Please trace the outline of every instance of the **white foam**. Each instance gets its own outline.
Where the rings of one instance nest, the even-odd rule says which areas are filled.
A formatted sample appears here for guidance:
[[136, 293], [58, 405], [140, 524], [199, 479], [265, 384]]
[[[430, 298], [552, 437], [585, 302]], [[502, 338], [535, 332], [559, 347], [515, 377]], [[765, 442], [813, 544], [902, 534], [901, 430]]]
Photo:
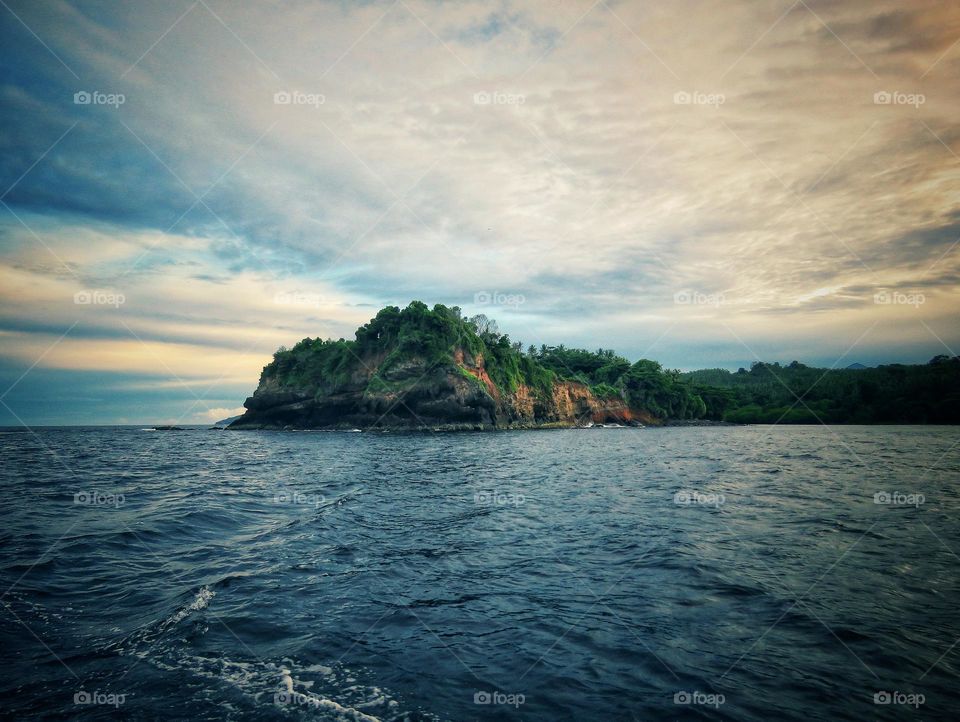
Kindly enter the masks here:
[[330, 676], [333, 672], [332, 668], [324, 665], [318, 664], [314, 664], [304, 668], [303, 671], [313, 673], [317, 673], [321, 674], [325, 676]]
[[[272, 704], [284, 708], [304, 707], [304, 711], [316, 710], [332, 722], [381, 722], [380, 718], [360, 710], [372, 707], [385, 707], [392, 715], [400, 705], [379, 687], [349, 686], [344, 688], [340, 673], [329, 666], [318, 664], [298, 668], [294, 660], [285, 657], [280, 664], [263, 661], [238, 662], [222, 657], [209, 657], [185, 653], [176, 646], [128, 651], [164, 670], [186, 671], [208, 679], [227, 683], [258, 703]], [[297, 679], [298, 672], [323, 676], [322, 686], [332, 685], [344, 697], [343, 704], [311, 690], [317, 681]], [[175, 623], [191, 612], [207, 606], [214, 593], [205, 586], [198, 593], [192, 603], [171, 618], [167, 623]]]
[[[281, 676], [281, 683], [287, 686], [287, 691], [278, 693], [275, 697], [276, 704], [280, 706], [294, 705], [311, 707], [336, 715], [336, 719], [345, 722], [380, 722], [379, 718], [372, 716], [351, 707], [346, 707], [330, 699], [307, 692], [296, 692], [293, 688], [293, 681], [288, 673]], [[289, 672], [287, 669], [280, 672]]]
[[201, 610], [207, 607], [211, 599], [215, 596], [215, 592], [204, 586], [198, 592], [191, 604], [180, 610], [166, 621], [163, 626], [165, 628], [176, 624], [180, 622], [192, 612]]
[[[286, 667], [281, 667], [280, 672], [281, 681], [284, 691], [275, 696], [275, 702], [279, 705], [284, 704], [288, 705], [292, 704], [308, 706], [338, 715], [336, 719], [353, 722], [380, 722], [379, 718], [369, 715], [354, 708], [344, 706], [330, 699], [307, 692], [296, 692], [295, 684], [308, 688], [312, 686], [294, 680], [290, 669]], [[381, 693], [376, 699], [361, 706], [370, 706], [382, 704], [387, 700]], [[376, 692], [380, 693], [379, 689], [374, 688]]]

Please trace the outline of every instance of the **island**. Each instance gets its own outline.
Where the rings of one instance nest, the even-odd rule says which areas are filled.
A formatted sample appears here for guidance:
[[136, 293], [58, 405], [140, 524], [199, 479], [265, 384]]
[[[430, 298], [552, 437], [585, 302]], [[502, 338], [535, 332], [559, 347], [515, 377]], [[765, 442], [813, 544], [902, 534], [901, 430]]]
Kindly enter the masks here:
[[405, 309], [389, 305], [356, 331], [355, 340], [305, 338], [290, 349], [281, 347], [262, 371], [256, 391], [244, 403], [245, 413], [231, 422], [227, 429], [349, 429], [472, 430], [628, 426], [704, 423], [954, 423], [960, 422], [960, 359], [941, 355], [925, 365], [892, 365], [875, 368], [818, 369], [795, 362], [785, 365], [756, 362], [749, 370], [712, 369], [682, 373], [645, 358], [632, 363], [609, 349], [590, 350], [544, 345], [525, 349], [483, 314], [465, 318], [460, 308], [413, 301]]

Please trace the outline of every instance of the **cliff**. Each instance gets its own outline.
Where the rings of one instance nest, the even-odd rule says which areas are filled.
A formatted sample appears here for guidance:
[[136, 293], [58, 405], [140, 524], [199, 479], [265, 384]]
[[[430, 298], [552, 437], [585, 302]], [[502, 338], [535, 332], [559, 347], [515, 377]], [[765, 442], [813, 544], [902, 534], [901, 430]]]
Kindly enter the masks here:
[[[656, 424], [668, 416], [654, 392], [668, 376], [649, 360], [634, 365], [608, 351], [591, 352], [544, 347], [524, 353], [486, 317], [462, 318], [459, 309], [438, 305], [431, 309], [416, 300], [403, 310], [389, 306], [358, 330], [354, 341], [305, 339], [291, 349], [281, 348], [263, 371], [256, 392], [243, 403], [247, 410], [229, 429], [411, 428], [482, 429], [501, 428], [566, 427], [592, 423]], [[702, 407], [691, 400], [688, 405], [694, 412]]]
[[274, 379], [266, 379], [243, 405], [249, 410], [231, 425], [231, 429], [270, 428], [445, 428], [480, 429], [517, 427], [574, 426], [592, 423], [656, 423], [657, 419], [644, 412], [630, 409], [622, 399], [598, 399], [584, 383], [564, 380], [555, 382], [547, 394], [522, 384], [510, 393], [499, 389], [486, 372], [482, 356], [471, 357], [458, 348], [455, 353], [462, 361], [433, 367], [425, 359], [415, 358], [382, 372], [379, 365], [363, 359], [351, 382], [330, 393], [317, 393], [310, 388], [299, 388], [281, 385]]

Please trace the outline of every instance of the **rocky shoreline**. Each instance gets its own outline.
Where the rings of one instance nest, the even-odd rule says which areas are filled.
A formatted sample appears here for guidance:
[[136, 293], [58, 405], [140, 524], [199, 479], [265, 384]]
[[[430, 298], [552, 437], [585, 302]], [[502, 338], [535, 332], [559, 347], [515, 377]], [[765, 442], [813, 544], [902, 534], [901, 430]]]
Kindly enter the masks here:
[[[560, 422], [535, 424], [523, 424], [519, 423], [501, 426], [477, 424], [453, 423], [434, 425], [373, 426], [362, 428], [344, 425], [305, 428], [291, 425], [283, 426], [265, 424], [231, 426], [226, 428], [218, 427], [210, 427], [211, 430], [231, 430], [235, 431], [254, 430], [285, 431], [348, 432], [385, 433], [482, 432], [511, 431], [520, 430], [583, 430], [604, 429], [602, 425], [589, 426], [572, 425]], [[647, 428], [647, 424], [631, 423], [618, 426], [625, 429], [636, 429]], [[664, 424], [654, 424], [653, 426], [664, 427]]]

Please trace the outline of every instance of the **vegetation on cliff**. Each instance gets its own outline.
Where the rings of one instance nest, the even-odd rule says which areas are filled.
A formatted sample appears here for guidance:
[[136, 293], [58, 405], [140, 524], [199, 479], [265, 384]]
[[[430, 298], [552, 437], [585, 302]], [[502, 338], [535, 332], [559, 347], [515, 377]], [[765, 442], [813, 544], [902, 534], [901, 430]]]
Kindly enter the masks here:
[[[485, 418], [482, 408], [490, 408], [491, 418], [514, 417], [522, 405], [526, 419], [557, 418], [558, 400], [574, 388], [581, 404], [631, 411], [633, 418], [672, 420], [708, 419], [744, 423], [952, 423], [960, 422], [960, 359], [942, 356], [923, 366], [890, 365], [872, 369], [824, 370], [794, 362], [788, 365], [758, 363], [734, 373], [717, 368], [686, 373], [664, 369], [655, 361], [642, 359], [633, 363], [609, 349], [589, 350], [556, 346], [524, 347], [499, 331], [496, 322], [484, 316], [464, 317], [459, 308], [413, 302], [405, 308], [388, 306], [357, 330], [354, 340], [303, 339], [291, 349], [280, 348], [262, 372], [258, 393], [275, 406], [352, 394], [367, 400], [366, 412], [378, 417], [391, 398], [418, 397], [438, 420], [464, 411], [464, 404]], [[440, 380], [456, 378], [469, 394], [446, 386], [447, 401], [439, 401]]]
[[[524, 386], [536, 397], [549, 397], [558, 382], [578, 382], [589, 388], [595, 399], [621, 402], [660, 418], [694, 419], [706, 416], [709, 407], [694, 385], [684, 380], [679, 371], [665, 371], [655, 361], [643, 360], [633, 363], [609, 350], [590, 351], [559, 346], [524, 347], [499, 331], [496, 322], [484, 316], [463, 317], [459, 308], [435, 305], [432, 309], [418, 300], [403, 309], [393, 306], [382, 309], [371, 321], [357, 330], [355, 340], [328, 340], [305, 338], [290, 349], [280, 348], [262, 372], [261, 386], [269, 384], [275, 388], [293, 388], [313, 394], [332, 394], [350, 386], [358, 376], [372, 370], [367, 383], [376, 392], [402, 383], [402, 367], [413, 358], [434, 369], [457, 367], [459, 373], [481, 385], [485, 383], [470, 371], [482, 358], [482, 367], [498, 393], [506, 397]], [[456, 363], [456, 353], [466, 354], [467, 363]]]

